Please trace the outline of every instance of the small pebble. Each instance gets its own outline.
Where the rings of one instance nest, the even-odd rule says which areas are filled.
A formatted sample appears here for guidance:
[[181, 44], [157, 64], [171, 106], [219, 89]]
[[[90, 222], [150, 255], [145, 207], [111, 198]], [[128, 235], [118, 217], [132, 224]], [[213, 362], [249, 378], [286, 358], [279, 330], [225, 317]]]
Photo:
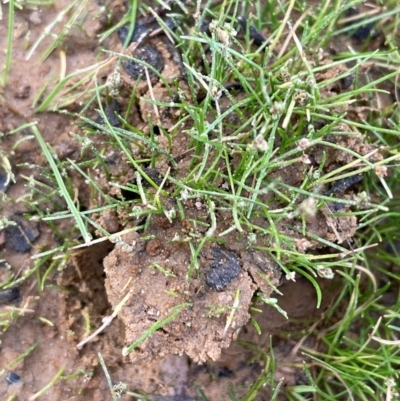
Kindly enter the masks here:
[[[150, 78], [153, 78], [157, 76], [156, 72], [154, 70], [161, 72], [164, 68], [164, 60], [162, 55], [158, 49], [154, 45], [145, 44], [135, 51], [134, 58], [144, 62], [153, 67], [154, 69], [147, 68]], [[140, 75], [142, 80], [146, 80], [145, 69], [144, 64], [132, 60], [128, 60], [123, 64], [126, 71], [132, 78], [137, 79]]]
[[21, 382], [22, 381], [20, 376], [17, 374], [13, 372], [9, 372], [6, 377], [6, 381], [10, 384], [17, 384]]
[[14, 304], [18, 303], [20, 300], [20, 292], [18, 286], [13, 288], [2, 290], [0, 290], [0, 305], [9, 303]]
[[333, 183], [331, 187], [331, 188], [324, 194], [328, 196], [335, 193], [342, 192], [347, 189], [354, 184], [359, 182], [363, 179], [363, 175], [361, 174], [357, 174], [343, 179], [338, 180]]
[[[162, 183], [163, 179], [162, 175], [161, 175], [157, 169], [151, 168], [142, 168], [142, 169], [147, 176], [157, 185], [159, 185]], [[145, 187], [149, 187], [150, 185], [144, 178], [142, 182], [142, 183]]]
[[9, 175], [8, 175], [4, 173], [0, 173], [0, 192], [4, 192], [5, 193], [8, 189], [11, 183], [11, 179], [10, 179]]
[[352, 84], [353, 84], [354, 80], [354, 74], [350, 73], [350, 74], [346, 76], [341, 79], [341, 86], [343, 90], [349, 89]]
[[29, 17], [29, 21], [33, 23], [35, 25], [40, 25], [42, 22], [41, 16], [39, 12], [38, 11], [33, 11], [30, 15]]
[[[120, 112], [120, 106], [117, 100], [113, 99], [112, 99], [110, 103], [105, 107], [104, 112], [105, 115], [107, 119], [111, 126], [118, 126], [120, 125], [120, 121], [118, 117], [117, 116]], [[101, 124], [105, 124], [104, 117], [100, 116], [96, 119], [96, 123]]]
[[217, 291], [221, 291], [235, 278], [241, 273], [240, 257], [233, 251], [221, 246], [216, 246], [212, 249], [213, 261], [209, 266], [209, 270], [207, 270], [205, 280], [208, 286]]
[[373, 22], [360, 26], [354, 30], [350, 36], [358, 42], [361, 43], [366, 40], [370, 38], [372, 38], [372, 33], [374, 26], [374, 22]]
[[25, 219], [21, 216], [16, 215], [11, 219], [18, 224], [6, 227], [5, 229], [6, 237], [6, 248], [7, 248], [19, 253], [24, 253], [28, 252], [31, 248], [31, 244], [39, 237], [40, 233], [37, 223]]
[[[161, 27], [157, 21], [150, 22], [145, 20], [146, 19], [140, 20], [140, 19], [136, 22], [134, 32], [129, 39], [128, 38], [129, 31], [129, 25], [122, 26], [118, 31], [118, 36], [122, 44], [124, 44], [128, 40], [128, 44], [135, 42], [141, 41], [145, 37], [149, 35], [154, 31], [159, 30], [160, 34], [164, 32]], [[170, 17], [165, 17], [163, 20], [164, 23], [169, 29], [174, 30], [179, 23]]]
[[248, 23], [247, 19], [243, 16], [238, 16], [238, 21], [242, 29], [246, 32], [248, 28], [250, 38], [257, 46], [261, 46], [266, 40], [259, 30], [258, 31], [254, 25]]

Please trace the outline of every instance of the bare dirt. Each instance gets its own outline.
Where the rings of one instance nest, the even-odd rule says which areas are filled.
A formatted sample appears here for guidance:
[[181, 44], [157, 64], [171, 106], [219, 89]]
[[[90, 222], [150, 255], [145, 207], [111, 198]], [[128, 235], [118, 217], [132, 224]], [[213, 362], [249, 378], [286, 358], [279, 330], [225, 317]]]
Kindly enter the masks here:
[[[15, 394], [17, 400], [26, 400], [49, 383], [61, 369], [64, 380], [59, 381], [38, 399], [45, 400], [111, 400], [110, 390], [97, 355], [101, 353], [114, 383], [126, 383], [131, 391], [177, 398], [159, 398], [166, 400], [195, 400], [198, 385], [211, 400], [227, 399], [228, 386], [244, 385], [255, 380], [262, 368], [259, 361], [248, 363], [258, 351], [245, 345], [251, 343], [267, 352], [271, 337], [278, 365], [278, 375], [288, 386], [307, 381], [294, 366], [299, 357], [291, 351], [303, 334], [304, 322], [319, 316], [330, 304], [336, 292], [333, 287], [317, 311], [315, 291], [307, 280], [288, 281], [269, 255], [254, 246], [273, 246], [268, 238], [247, 247], [247, 238], [234, 233], [225, 236], [223, 244], [207, 242], [199, 256], [199, 264], [189, 281], [187, 275], [192, 253], [185, 237], [204, 235], [208, 226], [193, 226], [192, 221], [210, 222], [207, 207], [201, 201], [189, 200], [184, 203], [186, 220], [169, 219], [163, 215], [154, 215], [144, 235], [134, 232], [122, 234], [116, 244], [108, 241], [72, 252], [62, 271], [52, 271], [42, 291], [38, 275], [34, 274], [18, 285], [20, 296], [6, 296], [0, 303], [1, 312], [16, 308], [23, 313], [0, 336], [0, 398], [5, 399]], [[49, 41], [47, 37], [28, 61], [26, 47], [31, 45], [69, 2], [60, 1], [54, 6], [16, 11], [12, 66], [8, 85], [0, 91], [0, 113], [1, 149], [10, 161], [16, 180], [7, 190], [2, 206], [2, 215], [18, 224], [1, 233], [2, 261], [0, 268], [0, 283], [12, 276], [21, 277], [37, 262], [30, 258], [40, 252], [59, 246], [62, 235], [71, 235], [71, 244], [80, 240], [68, 221], [57, 222], [56, 232], [47, 223], [28, 220], [36, 214], [25, 201], [29, 193], [29, 179], [48, 184], [36, 166], [45, 166], [45, 157], [28, 129], [9, 134], [24, 123], [36, 121], [45, 141], [52, 146], [60, 160], [84, 160], [81, 143], [75, 139], [74, 134], [82, 135], [82, 124], [75, 119], [59, 113], [34, 113], [33, 103], [37, 102], [44, 84], [54, 87], [66, 54], [66, 74], [94, 64], [99, 51], [98, 34], [106, 29], [107, 12], [113, 10], [112, 22], [118, 21], [126, 10], [119, 0], [105, 6], [89, 0], [83, 29], [73, 28], [63, 45], [42, 62], [39, 58]], [[170, 94], [161, 82], [155, 82], [151, 94], [145, 81], [138, 85], [138, 95], [142, 96], [128, 118], [139, 129], [149, 134], [149, 118], [167, 130], [172, 127], [178, 116], [161, 107], [158, 113], [144, 98], [170, 102]], [[343, 243], [354, 235], [357, 224], [356, 218], [345, 215], [337, 220], [326, 207], [307, 221], [307, 232], [332, 242]], [[162, 63], [157, 64], [165, 79], [171, 82], [178, 77], [182, 93], [188, 93], [180, 63], [165, 37], [156, 37], [150, 42], [162, 56]], [[106, 163], [113, 178], [123, 185], [137, 180], [136, 171], [120, 153], [104, 144], [105, 139], [100, 133], [94, 142], [104, 151]], [[325, 171], [329, 172], [354, 160], [350, 155], [323, 145], [307, 150], [308, 161], [317, 167], [326, 153]], [[184, 177], [193, 155], [188, 148], [188, 139], [183, 130], [177, 133], [172, 151], [161, 137], [159, 144], [179, 163], [174, 178]], [[255, 293], [260, 291], [268, 298], [278, 286], [282, 296], [273, 294], [290, 317], [288, 321], [272, 307], [256, 305], [263, 311], [255, 314], [263, 334], [259, 336], [249, 321]], [[137, 226], [137, 220], [128, 218], [122, 210], [110, 210], [97, 215], [97, 223], [111, 234]], [[296, 241], [298, 251], [318, 251], [321, 243], [303, 236], [302, 221], [283, 219], [278, 228]], [[303, 162], [299, 162], [275, 172], [268, 178], [296, 186], [303, 181]], [[331, 140], [363, 156], [375, 150], [360, 137], [332, 136]], [[167, 318], [175, 312], [176, 318], [143, 341], [126, 357], [121, 356], [123, 347], [131, 344], [156, 322]], [[111, 315], [126, 295], [127, 299], [115, 320], [97, 338], [78, 349], [77, 344], [102, 324], [102, 319]], [[70, 173], [81, 206], [88, 208], [95, 206], [83, 178]], [[121, 69], [123, 82], [118, 99], [118, 108], [126, 109], [130, 91], [136, 83], [135, 77]], [[91, 172], [98, 185], [111, 196], [121, 196], [121, 190], [112, 187], [99, 170]], [[167, 158], [158, 160], [154, 170], [145, 170], [155, 181], [166, 174], [170, 167]], [[122, 46], [115, 34], [100, 46], [121, 52]], [[229, 217], [220, 213], [216, 235], [230, 227]], [[5, 48], [7, 25], [2, 23], [0, 27], [0, 48]], [[347, 188], [344, 183], [338, 190], [347, 199], [353, 196], [354, 186]], [[238, 298], [238, 305], [232, 321], [227, 324], [230, 308]], [[30, 347], [35, 349], [21, 361], [15, 359]], [[103, 80], [110, 76], [113, 64], [102, 70]], [[332, 71], [318, 79], [326, 80], [344, 71]], [[20, 376], [21, 381], [10, 382], [11, 371]], [[326, 93], [344, 90], [343, 87], [327, 87]], [[174, 199], [165, 200], [167, 208], [175, 208]], [[58, 194], [53, 194], [63, 210], [65, 204]], [[270, 390], [267, 386], [259, 395], [262, 400]], [[263, 200], [271, 204], [273, 195], [267, 194]], [[87, 113], [96, 119], [96, 114], [91, 108]], [[127, 395], [122, 395], [121, 400], [133, 399]], [[341, 128], [344, 132], [350, 128], [343, 124]], [[49, 259], [38, 270], [50, 264]], [[335, 282], [321, 284], [335, 286]]]

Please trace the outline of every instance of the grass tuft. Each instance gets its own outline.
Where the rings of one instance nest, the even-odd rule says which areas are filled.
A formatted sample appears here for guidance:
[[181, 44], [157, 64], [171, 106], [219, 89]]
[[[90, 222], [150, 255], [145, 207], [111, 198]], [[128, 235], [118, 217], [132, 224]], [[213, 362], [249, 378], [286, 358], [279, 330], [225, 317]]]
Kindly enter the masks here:
[[[4, 68], [0, 79], [1, 84], [4, 88], [6, 86], [12, 63], [12, 53], [13, 41], [14, 21], [15, 5], [14, 0], [10, 0], [8, 6], [8, 14], [7, 37], [7, 42], [5, 52], [5, 61]], [[2, 20], [2, 13], [0, 12], [0, 20]], [[0, 10], [1, 12], [1, 3], [0, 5]]]

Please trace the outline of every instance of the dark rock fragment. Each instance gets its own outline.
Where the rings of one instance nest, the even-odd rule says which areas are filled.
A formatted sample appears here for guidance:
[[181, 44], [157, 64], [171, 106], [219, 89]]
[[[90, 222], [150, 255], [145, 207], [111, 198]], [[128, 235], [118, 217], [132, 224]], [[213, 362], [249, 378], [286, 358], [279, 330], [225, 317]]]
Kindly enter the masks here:
[[6, 192], [8, 189], [11, 183], [10, 177], [9, 175], [4, 173], [0, 173], [0, 192]]
[[[161, 72], [164, 68], [164, 60], [162, 55], [158, 49], [154, 45], [146, 44], [135, 50], [134, 58], [148, 64], [155, 69], [148, 68], [150, 78], [153, 78], [157, 76], [156, 71]], [[145, 65], [137, 61], [132, 60], [128, 60], [123, 63], [124, 67], [126, 71], [132, 78], [137, 79], [140, 75], [142, 80], [146, 80], [145, 71]]]
[[[341, 179], [333, 183], [332, 187], [324, 194], [328, 196], [332, 194], [342, 193], [351, 186], [356, 183], [361, 181], [363, 179], [363, 175], [361, 174], [356, 174], [356, 175]], [[330, 203], [329, 207], [332, 212], [337, 212], [339, 211], [347, 205], [345, 204], [340, 202], [336, 202], [331, 204]]]
[[24, 218], [20, 216], [16, 215], [11, 219], [18, 224], [11, 226], [5, 227], [6, 239], [6, 248], [10, 249], [16, 252], [23, 253], [29, 252], [31, 248], [31, 244], [39, 237], [40, 233], [37, 223], [23, 219]]
[[206, 284], [213, 289], [219, 291], [223, 290], [231, 281], [239, 275], [241, 271], [240, 258], [233, 250], [229, 250], [222, 246], [216, 246], [212, 248], [213, 260], [209, 266], [209, 268], [205, 275]]
[[200, 32], [204, 33], [209, 34], [211, 33], [209, 27], [210, 29], [211, 20], [203, 19], [205, 20], [202, 20], [199, 28]]
[[[131, 43], [136, 42], [148, 32], [150, 31], [148, 26], [145, 24], [137, 24], [131, 36], [128, 40], [128, 45]], [[118, 36], [122, 44], [124, 44], [127, 39], [129, 35], [129, 26], [122, 26], [122, 27], [118, 29]]]
[[20, 376], [17, 374], [13, 372], [9, 372], [6, 376], [6, 381], [10, 384], [17, 384], [21, 382], [22, 381]]
[[[136, 25], [132, 34], [128, 40], [129, 32], [129, 25], [125, 25], [118, 30], [118, 37], [123, 45], [128, 39], [127, 45], [132, 43], [141, 41], [147, 36], [157, 34], [153, 31], [160, 31], [160, 33], [163, 33], [162, 27], [160, 25], [153, 17], [145, 18], [140, 20], [136, 21]], [[174, 18], [170, 17], [164, 17], [163, 21], [166, 27], [173, 30], [177, 27], [177, 22]]]
[[363, 179], [363, 175], [361, 174], [357, 174], [343, 179], [337, 180], [339, 181], [334, 182], [330, 189], [324, 194], [328, 196], [330, 195], [338, 192], [342, 192], [354, 184], [361, 181]]
[[354, 81], [354, 74], [350, 73], [350, 74], [342, 78], [340, 82], [341, 86], [341, 89], [345, 90], [350, 88]]
[[13, 288], [2, 290], [0, 292], [0, 305], [9, 303], [10, 304], [16, 304], [20, 301], [21, 297], [20, 296], [20, 292], [18, 286]]
[[230, 378], [234, 377], [234, 372], [230, 369], [227, 367], [223, 367], [218, 373], [218, 377], [221, 378]]
[[[376, 33], [374, 31], [375, 21], [369, 22], [365, 22], [364, 24], [353, 27], [361, 22], [360, 20], [355, 20], [357, 21], [352, 21], [347, 24], [346, 23], [347, 27], [352, 28], [350, 31], [350, 36], [360, 44], [368, 39], [373, 39], [376, 37]], [[360, 14], [360, 11], [355, 7], [350, 7], [346, 12], [346, 17], [354, 17]]]
[[[104, 113], [107, 119], [111, 126], [118, 126], [120, 125], [120, 121], [117, 116], [120, 112], [120, 106], [117, 100], [116, 99], [112, 99], [110, 103], [107, 106], [104, 111]], [[100, 116], [96, 119], [96, 123], [100, 124], [104, 124], [105, 122], [104, 117]]]
[[[142, 168], [143, 172], [156, 184], [159, 185], [162, 183], [163, 179], [162, 175], [161, 175], [157, 169], [151, 168]], [[143, 186], [148, 187], [151, 185], [145, 180], [143, 180]]]
[[358, 27], [352, 32], [351, 37], [360, 43], [368, 39], [373, 39], [374, 35], [373, 34], [374, 22], [372, 22], [364, 25], [362, 25]]
[[258, 31], [254, 25], [248, 23], [247, 19], [243, 16], [239, 16], [238, 19], [239, 24], [244, 31], [246, 32], [248, 28], [250, 37], [257, 46], [261, 46], [266, 40], [259, 30]]

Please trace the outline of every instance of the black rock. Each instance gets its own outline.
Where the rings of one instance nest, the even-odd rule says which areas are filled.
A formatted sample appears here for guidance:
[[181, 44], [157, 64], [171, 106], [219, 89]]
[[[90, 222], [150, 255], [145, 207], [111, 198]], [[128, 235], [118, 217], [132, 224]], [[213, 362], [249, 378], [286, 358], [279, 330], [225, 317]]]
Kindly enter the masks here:
[[[136, 26], [131, 36], [128, 40], [128, 45], [133, 42], [137, 42], [140, 38], [146, 34], [146, 32], [151, 32], [151, 27], [145, 24], [136, 24]], [[122, 44], [124, 44], [128, 37], [129, 33], [129, 25], [119, 28], [118, 32], [118, 36]]]
[[34, 222], [26, 220], [20, 216], [16, 215], [11, 219], [18, 224], [11, 226], [5, 227], [6, 241], [6, 248], [7, 248], [19, 253], [24, 253], [28, 252], [31, 248], [31, 244], [39, 237], [40, 233], [38, 228], [38, 224]]
[[6, 192], [11, 184], [11, 181], [9, 175], [4, 173], [0, 173], [0, 192]]
[[[155, 70], [148, 68], [148, 72], [151, 79], [157, 76], [157, 74], [154, 70], [161, 72], [164, 68], [164, 60], [162, 55], [158, 49], [154, 46], [149, 44], [145, 44], [137, 49], [134, 54], [134, 58], [135, 58], [146, 63], [154, 68]], [[132, 78], [137, 79], [140, 75], [142, 80], [146, 80], [145, 69], [145, 65], [139, 62], [131, 60], [129, 60], [122, 63], [126, 71]]]
[[[374, 39], [376, 36], [374, 32], [375, 22], [374, 21], [370, 22], [366, 22], [360, 26], [352, 27], [357, 24], [361, 21], [359, 20], [355, 22], [353, 21], [349, 22], [346, 26], [353, 29], [349, 30], [351, 38], [355, 39], [360, 44], [368, 39]], [[360, 14], [360, 10], [355, 7], [351, 7], [347, 9], [345, 14], [347, 18], [356, 16]]]
[[213, 289], [219, 291], [223, 290], [231, 281], [239, 275], [241, 271], [240, 258], [233, 250], [229, 250], [222, 246], [214, 246], [212, 249], [213, 262], [209, 265], [209, 270], [206, 272], [205, 277], [206, 284]]
[[203, 19], [205, 20], [202, 20], [199, 28], [202, 33], [210, 34], [211, 33], [209, 27], [210, 29], [211, 20]]
[[234, 377], [234, 371], [233, 371], [227, 367], [223, 367], [218, 373], [218, 377], [223, 378], [230, 378]]
[[0, 290], [0, 305], [9, 303], [14, 304], [18, 303], [20, 300], [20, 292], [18, 286], [13, 288], [2, 290]]
[[357, 42], [361, 43], [366, 40], [370, 38], [373, 38], [373, 34], [374, 22], [372, 22], [364, 25], [362, 25], [358, 27], [352, 32], [351, 37], [357, 41]]
[[250, 38], [257, 46], [261, 46], [266, 40], [259, 30], [258, 31], [254, 25], [248, 23], [247, 19], [243, 16], [238, 16], [238, 21], [241, 27], [244, 30], [245, 34], [248, 28]]
[[21, 382], [22, 381], [20, 376], [17, 374], [13, 372], [9, 372], [6, 376], [6, 381], [10, 384], [17, 384]]
[[[161, 175], [157, 169], [151, 168], [142, 168], [142, 169], [147, 176], [152, 179], [152, 180], [155, 184], [159, 185], [161, 184], [163, 180], [163, 176]], [[151, 185], [145, 180], [144, 179], [143, 186], [148, 187]]]
[[[118, 126], [120, 125], [120, 121], [117, 116], [120, 112], [120, 106], [117, 100], [113, 99], [112, 99], [110, 103], [105, 107], [104, 113], [108, 121], [111, 125], [112, 126]], [[96, 119], [96, 123], [101, 124], [105, 124], [104, 117], [100, 116]]]
[[[140, 41], [153, 32], [160, 29], [160, 34], [164, 33], [160, 25], [156, 20], [151, 18], [146, 19], [146, 18], [136, 21], [136, 25], [132, 34], [128, 40], [129, 32], [129, 25], [126, 25], [118, 29], [118, 36], [123, 46], [127, 40], [127, 46], [131, 43]], [[174, 18], [168, 17], [164, 17], [163, 22], [169, 29], [173, 30], [177, 27], [177, 22]]]
[[354, 184], [361, 181], [363, 179], [363, 175], [361, 174], [357, 174], [346, 178], [335, 181], [331, 187], [331, 188], [324, 194], [328, 196], [335, 193], [342, 192], [347, 189]]
[[353, 84], [354, 80], [354, 74], [350, 74], [342, 78], [340, 82], [341, 84], [341, 88], [344, 90], [348, 89]]

